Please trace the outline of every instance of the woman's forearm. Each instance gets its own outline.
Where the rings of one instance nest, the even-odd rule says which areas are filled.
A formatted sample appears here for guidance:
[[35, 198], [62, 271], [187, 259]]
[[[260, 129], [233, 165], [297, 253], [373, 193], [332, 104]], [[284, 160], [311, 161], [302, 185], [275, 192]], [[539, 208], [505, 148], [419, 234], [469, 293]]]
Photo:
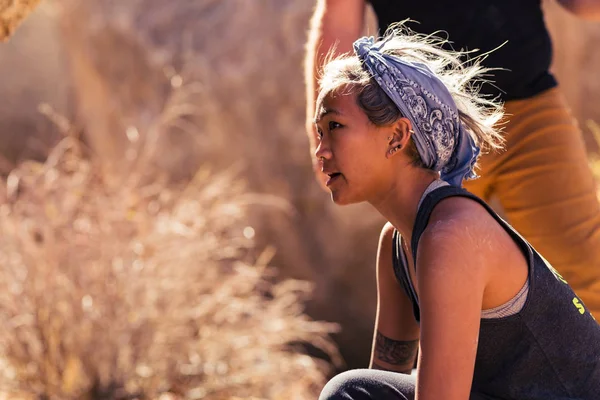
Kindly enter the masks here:
[[376, 332], [372, 353], [370, 368], [410, 374], [415, 363], [419, 340], [411, 340], [407, 341], [395, 340], [385, 336], [379, 332]]

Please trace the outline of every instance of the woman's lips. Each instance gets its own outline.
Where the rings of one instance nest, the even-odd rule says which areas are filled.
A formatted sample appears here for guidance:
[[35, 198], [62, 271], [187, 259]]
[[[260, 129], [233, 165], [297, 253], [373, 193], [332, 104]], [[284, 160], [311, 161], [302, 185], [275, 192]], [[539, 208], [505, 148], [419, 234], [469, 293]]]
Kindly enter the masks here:
[[332, 174], [328, 174], [329, 178], [326, 183], [326, 186], [330, 186], [331, 185], [336, 181], [340, 179], [342, 175], [341, 173], [330, 173]]

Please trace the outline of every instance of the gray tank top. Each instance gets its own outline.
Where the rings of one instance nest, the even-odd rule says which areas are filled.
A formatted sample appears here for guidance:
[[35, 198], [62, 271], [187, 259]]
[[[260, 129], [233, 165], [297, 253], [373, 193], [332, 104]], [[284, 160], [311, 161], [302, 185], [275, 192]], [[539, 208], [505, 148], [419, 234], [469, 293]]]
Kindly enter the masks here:
[[[527, 279], [524, 285], [514, 297], [505, 303], [491, 309], [481, 310], [481, 319], [489, 319], [510, 316], [518, 313], [522, 308], [525, 303], [529, 289], [529, 279]], [[408, 261], [402, 246], [401, 238], [397, 230], [394, 233], [394, 244], [398, 250], [397, 253], [401, 256], [396, 260], [394, 257], [394, 272], [398, 281], [402, 284], [402, 279], [398, 276], [403, 275], [407, 278], [405, 285], [409, 286], [409, 290], [414, 299], [418, 302], [415, 289], [410, 278], [409, 267]], [[429, 193], [441, 187], [450, 185], [442, 180], [439, 179], [432, 182], [425, 190], [418, 204], [418, 209], [420, 208], [423, 201]]]
[[[419, 207], [411, 240], [412, 256], [416, 263], [419, 240], [428, 223], [432, 211], [441, 200], [454, 196], [467, 197], [481, 204], [505, 230], [526, 255], [529, 269], [529, 293], [520, 312], [509, 316], [481, 320], [472, 386], [472, 390], [494, 399], [543, 400], [600, 400], [600, 327], [590, 312], [562, 277], [507, 223], [498, 216], [485, 202], [462, 188], [450, 186], [442, 186], [428, 193]], [[410, 290], [406, 277], [403, 273], [399, 278], [412, 303], [416, 321], [420, 320], [418, 300]], [[394, 262], [398, 262], [400, 256], [397, 245], [394, 252]]]

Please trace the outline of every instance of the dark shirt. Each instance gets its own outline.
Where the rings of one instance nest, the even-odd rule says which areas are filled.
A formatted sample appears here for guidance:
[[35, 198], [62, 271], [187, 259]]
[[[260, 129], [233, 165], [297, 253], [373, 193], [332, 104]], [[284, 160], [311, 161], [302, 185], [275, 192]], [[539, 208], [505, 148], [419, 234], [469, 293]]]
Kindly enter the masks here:
[[438, 31], [446, 31], [439, 35], [453, 42], [446, 49], [463, 50], [480, 50], [469, 57], [494, 50], [482, 63], [485, 67], [505, 69], [491, 72], [494, 84], [483, 84], [481, 92], [505, 100], [528, 98], [555, 86], [556, 82], [549, 70], [552, 59], [552, 43], [544, 21], [540, 0], [462, 0], [458, 1], [442, 0], [426, 1], [370, 0], [377, 15], [381, 33], [385, 31], [390, 24], [409, 18], [419, 23], [408, 23], [409, 28], [420, 33], [428, 34]]
[[[500, 318], [481, 319], [477, 352], [472, 387], [473, 391], [497, 399], [542, 400], [594, 400], [600, 397], [600, 327], [590, 312], [560, 275], [507, 223], [480, 199], [461, 188], [446, 186], [434, 190], [425, 197], [418, 211], [411, 241], [413, 256], [416, 261], [418, 242], [428, 223], [432, 211], [441, 200], [453, 196], [467, 197], [481, 204], [507, 232], [519, 246], [528, 260], [529, 272], [529, 291], [523, 308], [516, 314]], [[420, 320], [419, 300], [401, 263], [402, 251], [400, 235], [395, 230], [393, 261], [395, 275], [413, 304], [413, 309], [416, 320]]]

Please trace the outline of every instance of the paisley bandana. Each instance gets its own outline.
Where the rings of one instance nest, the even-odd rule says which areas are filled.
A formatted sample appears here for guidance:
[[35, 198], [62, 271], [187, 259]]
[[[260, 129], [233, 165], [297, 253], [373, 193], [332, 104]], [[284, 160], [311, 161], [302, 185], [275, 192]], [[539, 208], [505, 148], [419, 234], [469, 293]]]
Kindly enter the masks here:
[[425, 64], [409, 61], [381, 51], [387, 40], [375, 41], [373, 37], [363, 37], [354, 42], [354, 50], [364, 67], [395, 104], [403, 115], [411, 121], [414, 134], [412, 136], [421, 159], [427, 168], [440, 172], [441, 179], [454, 186], [461, 186], [462, 180], [478, 178], [473, 169], [480, 150], [467, 130], [460, 120], [457, 106], [445, 85]]

